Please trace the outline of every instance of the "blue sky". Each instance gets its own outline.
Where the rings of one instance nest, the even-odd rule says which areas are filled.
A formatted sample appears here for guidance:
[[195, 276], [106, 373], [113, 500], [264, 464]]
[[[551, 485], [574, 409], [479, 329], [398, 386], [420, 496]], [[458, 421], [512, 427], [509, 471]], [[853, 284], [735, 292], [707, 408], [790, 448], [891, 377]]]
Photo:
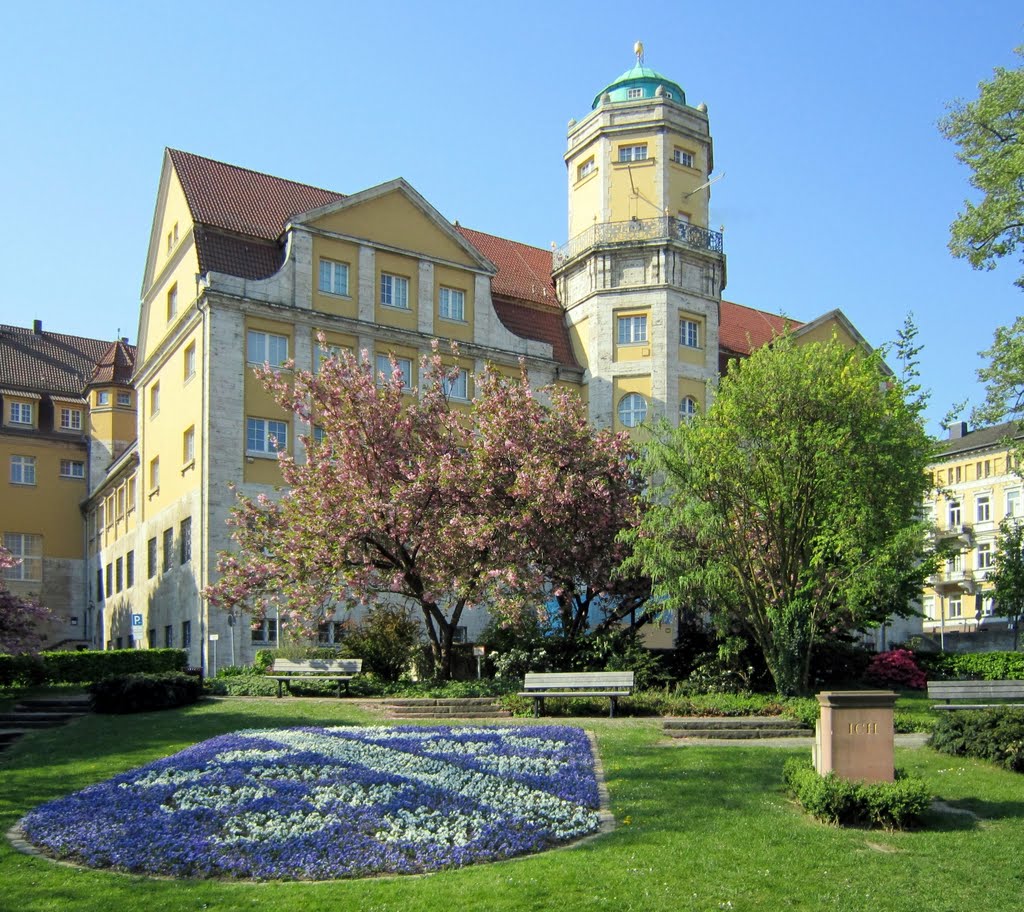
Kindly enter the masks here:
[[974, 374], [995, 329], [1020, 313], [1024, 299], [1011, 283], [1022, 267], [1014, 261], [986, 274], [948, 256], [948, 225], [969, 193], [968, 175], [934, 125], [951, 98], [973, 98], [994, 67], [1017, 65], [1012, 49], [1024, 42], [1024, 8], [1017, 2], [624, 4], [620, 2], [515, 3], [239, 3], [25, 3], [4, 12], [0, 34], [0, 194], [6, 215], [0, 222], [4, 282], [0, 321], [23, 326], [42, 318], [47, 329], [103, 338], [137, 335], [139, 292], [163, 149], [170, 146], [342, 192], [353, 192], [395, 177], [404, 176], [447, 217], [473, 228], [541, 246], [566, 240], [565, 130], [568, 119], [584, 116], [595, 93], [633, 64], [633, 41], [644, 40], [647, 64], [682, 85], [691, 104], [707, 102], [716, 146], [712, 226], [724, 225], [731, 300], [805, 320], [839, 306], [873, 345], [892, 340], [910, 311], [921, 329], [923, 383], [931, 389], [930, 428], [955, 400], [983, 398]]

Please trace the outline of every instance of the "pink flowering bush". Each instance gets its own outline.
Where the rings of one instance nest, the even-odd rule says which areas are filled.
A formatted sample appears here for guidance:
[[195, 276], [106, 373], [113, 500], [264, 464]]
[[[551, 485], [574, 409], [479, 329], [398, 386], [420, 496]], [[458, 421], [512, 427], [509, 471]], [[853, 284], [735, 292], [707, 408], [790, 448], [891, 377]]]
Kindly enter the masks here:
[[911, 651], [904, 649], [895, 649], [875, 655], [863, 677], [866, 683], [877, 686], [924, 690], [928, 681], [925, 673], [919, 668]]
[[40, 635], [42, 625], [47, 619], [50, 613], [48, 609], [31, 600], [19, 597], [10, 591], [3, 579], [3, 571], [15, 567], [20, 562], [8, 551], [0, 546], [0, 653], [11, 654], [32, 653], [37, 652], [41, 644]]

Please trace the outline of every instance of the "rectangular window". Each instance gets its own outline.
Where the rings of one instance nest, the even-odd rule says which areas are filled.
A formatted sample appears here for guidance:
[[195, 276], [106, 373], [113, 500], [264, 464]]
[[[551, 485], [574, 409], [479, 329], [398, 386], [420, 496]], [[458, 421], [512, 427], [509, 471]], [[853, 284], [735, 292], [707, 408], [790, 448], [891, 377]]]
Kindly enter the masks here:
[[984, 460], [984, 477], [989, 477], [991, 473], [991, 460]]
[[955, 474], [955, 482], [960, 483], [962, 479], [961, 476], [962, 469], [961, 466], [956, 466], [954, 470]]
[[285, 422], [249, 417], [247, 421], [246, 451], [248, 455], [274, 455], [287, 449], [288, 426]]
[[977, 569], [982, 570], [990, 569], [994, 564], [992, 549], [992, 545], [988, 543], [984, 544], [979, 544], [977, 550]]
[[166, 300], [166, 316], [168, 321], [173, 319], [177, 312], [177, 303], [178, 293], [177, 284], [175, 283], [170, 288], [167, 293]]
[[191, 529], [191, 518], [189, 517], [181, 521], [179, 532], [179, 541], [180, 563], [185, 564], [191, 560], [192, 552]]
[[96, 392], [96, 402], [98, 406], [110, 406], [110, 392], [106, 390], [101, 390]]
[[126, 581], [127, 588], [131, 588], [134, 584], [134, 550], [128, 551], [125, 559]]
[[619, 153], [619, 162], [627, 162], [647, 160], [647, 144], [638, 144], [634, 145], [620, 146], [618, 151]]
[[60, 460], [60, 476], [68, 478], [84, 479], [84, 462], [75, 460]]
[[196, 345], [193, 341], [185, 350], [183, 358], [183, 377], [186, 382], [194, 376], [196, 368]]
[[326, 436], [324, 428], [316, 424], [313, 428], [313, 439], [316, 444], [321, 444]]
[[948, 605], [948, 616], [951, 618], [958, 618], [962, 617], [962, 600], [960, 596], [953, 596], [949, 598]]
[[183, 446], [182, 459], [184, 467], [194, 463], [195, 437], [195, 431], [194, 426], [188, 428], [183, 435]]
[[135, 509], [136, 503], [136, 491], [137, 489], [136, 480], [134, 476], [128, 479], [127, 490], [127, 510], [130, 514]]
[[150, 461], [149, 472], [149, 485], [151, 493], [158, 490], [160, 481], [159, 461], [159, 457], [155, 457]]
[[647, 316], [634, 316], [618, 317], [617, 321], [618, 333], [618, 344], [623, 345], [645, 343], [647, 339]]
[[689, 167], [693, 167], [693, 155], [687, 151], [677, 147], [673, 151], [672, 160], [677, 163]]
[[643, 99], [643, 87], [632, 87], [627, 90], [627, 100]]
[[333, 359], [331, 358], [339, 359], [343, 349], [340, 345], [326, 344], [322, 345], [318, 343], [315, 347], [313, 366], [314, 373], [319, 373], [324, 362]]
[[251, 330], [247, 334], [247, 359], [250, 364], [262, 365], [266, 363], [273, 367], [281, 367], [288, 359], [288, 336]]
[[132, 404], [132, 397], [130, 392], [122, 391], [117, 393], [117, 406], [130, 407]]
[[465, 321], [465, 295], [464, 291], [448, 288], [441, 286], [439, 300], [439, 314], [441, 318], [457, 321]]
[[961, 573], [963, 568], [963, 558], [961, 553], [957, 552], [949, 557], [947, 560], [947, 573], [953, 575]]
[[976, 497], [976, 521], [980, 523], [989, 521], [991, 517], [990, 499], [989, 495], [980, 495]]
[[104, 601], [103, 574], [102, 568], [98, 568], [96, 572], [96, 601]]
[[115, 586], [116, 592], [120, 593], [123, 588], [123, 582], [124, 578], [123, 569], [123, 558], [116, 558], [115, 567]]
[[382, 272], [380, 286], [380, 304], [403, 309], [409, 309], [408, 296], [408, 289], [409, 283], [407, 278]]
[[454, 399], [464, 401], [468, 401], [468, 391], [467, 372], [461, 369], [453, 381], [445, 377], [443, 381], [443, 388], [446, 395], [449, 399]]
[[60, 411], [60, 426], [62, 430], [82, 430], [82, 411], [78, 409], [68, 408], [62, 407]]
[[164, 530], [162, 537], [162, 572], [166, 573], [171, 570], [172, 565], [173, 543], [173, 528], [169, 528]]
[[961, 505], [959, 500], [949, 501], [948, 508], [948, 514], [949, 528], [952, 529], [959, 527], [961, 524]]
[[27, 403], [11, 402], [9, 409], [9, 420], [11, 424], [33, 425], [33, 408], [31, 404]]
[[4, 579], [24, 581], [42, 581], [42, 535], [27, 533], [3, 533], [3, 544], [13, 557], [21, 561], [18, 564], [3, 571]]
[[151, 579], [157, 574], [157, 538], [149, 538], [147, 545], [147, 576]]
[[156, 381], [150, 389], [150, 417], [156, 416], [160, 410], [160, 383]]
[[191, 647], [191, 622], [187, 620], [182, 622], [182, 648], [187, 649]]
[[349, 271], [348, 264], [327, 259], [321, 257], [319, 269], [319, 291], [326, 293], [340, 295], [348, 295]]
[[164, 628], [164, 648], [172, 648], [174, 643], [173, 630], [173, 625], [166, 625]]
[[13, 455], [10, 458], [10, 480], [12, 484], [27, 485], [36, 485], [36, 458], [31, 456]]
[[107, 563], [105, 570], [106, 595], [109, 599], [113, 594], [113, 563]]
[[596, 166], [594, 157], [590, 157], [584, 162], [578, 166], [577, 173], [577, 180], [580, 180], [594, 171]]
[[122, 485], [117, 491], [116, 497], [117, 513], [117, 517], [120, 521], [125, 516], [126, 497], [126, 493], [125, 489]]
[[1008, 490], [1005, 495], [1005, 515], [1008, 517], [1021, 516], [1021, 490]]
[[401, 372], [402, 376], [403, 389], [408, 391], [412, 389], [412, 382], [411, 378], [412, 366], [411, 360], [406, 358], [396, 358], [394, 367], [392, 364], [389, 355], [378, 354], [376, 357], [376, 366], [378, 374], [385, 380], [390, 380], [396, 367]]
[[276, 642], [277, 638], [277, 619], [267, 619], [255, 622], [252, 626], [252, 643], [267, 643]]
[[699, 329], [699, 324], [695, 321], [684, 319], [680, 321], [680, 345], [693, 348], [700, 348]]

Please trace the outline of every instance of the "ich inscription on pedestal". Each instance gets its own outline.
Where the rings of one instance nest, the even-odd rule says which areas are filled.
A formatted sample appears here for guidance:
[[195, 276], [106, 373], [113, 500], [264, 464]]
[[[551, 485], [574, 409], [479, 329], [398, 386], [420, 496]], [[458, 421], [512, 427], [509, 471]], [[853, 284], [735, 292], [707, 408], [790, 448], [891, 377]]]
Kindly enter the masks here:
[[815, 768], [821, 776], [831, 772], [845, 779], [871, 782], [894, 781], [894, 738], [893, 709], [897, 694], [891, 691], [833, 691], [819, 693], [820, 715], [817, 725], [813, 755]]

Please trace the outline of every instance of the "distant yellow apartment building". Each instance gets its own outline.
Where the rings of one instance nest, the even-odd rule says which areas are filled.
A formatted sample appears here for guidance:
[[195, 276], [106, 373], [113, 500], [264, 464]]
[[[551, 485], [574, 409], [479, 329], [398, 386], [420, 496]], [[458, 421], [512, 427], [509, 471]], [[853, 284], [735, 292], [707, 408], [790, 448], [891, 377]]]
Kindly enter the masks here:
[[[489, 364], [512, 373], [523, 359], [535, 384], [559, 383], [580, 392], [595, 424], [640, 433], [645, 422], [663, 416], [678, 422], [703, 409], [726, 362], [768, 342], [787, 327], [806, 340], [837, 334], [851, 345], [867, 344], [838, 310], [805, 324], [722, 300], [727, 271], [722, 234], [709, 226], [713, 148], [706, 105], [689, 106], [683, 88], [638, 61], [597, 95], [586, 117], [570, 122], [564, 159], [567, 172], [569, 242], [546, 250], [451, 223], [402, 178], [345, 195], [168, 148], [163, 157], [143, 282], [138, 343], [130, 387], [132, 432], [104, 423], [101, 431], [117, 441], [80, 493], [84, 522], [79, 547], [87, 557], [80, 598], [92, 646], [185, 647], [191, 664], [207, 666], [211, 635], [217, 638], [219, 664], [246, 662], [280, 635], [272, 618], [255, 625], [210, 607], [200, 593], [214, 579], [217, 553], [232, 546], [225, 520], [235, 500], [229, 483], [248, 493], [271, 492], [282, 480], [275, 457], [282, 450], [303, 459], [302, 435], [312, 432], [275, 404], [252, 373], [259, 364], [315, 370], [326, 348], [367, 353], [375, 369], [389, 371], [394, 356], [412, 392], [419, 383], [419, 361], [435, 339], [459, 341], [464, 380], [452, 390], [455, 400], [473, 397], [472, 375]], [[671, 626], [652, 628], [651, 645], [671, 645]], [[475, 640], [486, 619], [470, 619], [461, 636]], [[89, 410], [101, 408], [92, 389]]]
[[947, 557], [924, 591], [922, 603], [924, 633], [944, 648], [951, 646], [950, 638], [983, 633], [994, 639], [1003, 634], [1002, 638], [1012, 643], [1012, 635], [992, 596], [988, 575], [994, 564], [997, 532], [1003, 519], [1024, 517], [1024, 487], [1012, 464], [1004, 442], [1007, 437], [1016, 433], [1016, 425], [1011, 423], [969, 431], [966, 423], [958, 422], [951, 426], [948, 439], [942, 444], [940, 457], [933, 466], [935, 492], [925, 505], [926, 515], [935, 527], [936, 544], [946, 549]]

